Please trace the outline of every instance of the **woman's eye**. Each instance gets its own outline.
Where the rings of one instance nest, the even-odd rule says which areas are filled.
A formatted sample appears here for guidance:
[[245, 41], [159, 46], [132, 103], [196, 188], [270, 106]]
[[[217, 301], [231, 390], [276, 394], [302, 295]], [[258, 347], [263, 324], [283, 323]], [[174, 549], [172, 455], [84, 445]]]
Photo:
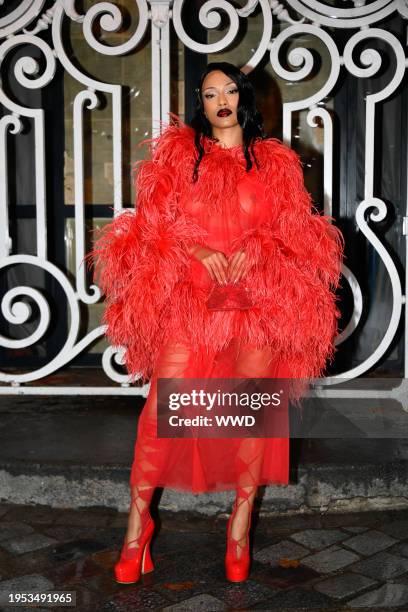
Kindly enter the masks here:
[[[234, 94], [238, 93], [238, 89], [236, 88], [230, 90], [229, 91], [228, 89], [226, 93], [230, 94]], [[204, 98], [206, 99], [210, 99], [214, 97], [214, 94], [210, 93], [206, 93], [208, 94], [204, 94]]]

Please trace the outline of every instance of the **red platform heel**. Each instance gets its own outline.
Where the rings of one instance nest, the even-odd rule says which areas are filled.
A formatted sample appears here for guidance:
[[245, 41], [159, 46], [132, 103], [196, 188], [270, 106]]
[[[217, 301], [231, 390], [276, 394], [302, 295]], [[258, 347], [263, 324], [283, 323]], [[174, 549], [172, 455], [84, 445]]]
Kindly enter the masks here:
[[225, 564], [226, 578], [231, 582], [239, 582], [244, 581], [248, 578], [249, 574], [251, 560], [249, 550], [249, 534], [251, 523], [251, 512], [249, 516], [246, 535], [239, 539], [232, 538], [231, 533], [231, 526], [234, 515], [235, 516], [238, 506], [242, 503], [249, 503], [248, 499], [251, 494], [241, 490], [240, 496], [245, 495], [245, 498], [238, 504], [236, 498], [232, 513], [228, 521], [227, 528], [227, 549], [225, 557]]
[[[138, 491], [138, 497], [132, 497], [131, 505], [134, 504], [140, 514], [141, 522], [141, 532], [138, 537], [129, 541], [125, 541], [122, 548], [120, 557], [114, 568], [116, 581], [121, 584], [129, 584], [137, 582], [140, 578], [140, 575], [153, 571], [154, 567], [150, 550], [150, 546], [155, 527], [154, 522], [150, 514], [147, 504], [141, 509], [137, 502], [143, 500], [143, 491]], [[146, 491], [145, 495], [146, 499], [151, 494]]]

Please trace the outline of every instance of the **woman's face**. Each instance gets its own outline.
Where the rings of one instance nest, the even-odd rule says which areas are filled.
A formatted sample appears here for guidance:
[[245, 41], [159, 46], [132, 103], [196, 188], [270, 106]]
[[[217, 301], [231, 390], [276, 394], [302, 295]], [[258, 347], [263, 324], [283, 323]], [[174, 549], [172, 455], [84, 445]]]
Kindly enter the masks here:
[[202, 85], [201, 92], [203, 103], [204, 111], [208, 120], [213, 127], [222, 128], [232, 127], [238, 124], [237, 112], [239, 100], [239, 91], [237, 85], [226, 75], [222, 71], [214, 70], [209, 73], [205, 78]]

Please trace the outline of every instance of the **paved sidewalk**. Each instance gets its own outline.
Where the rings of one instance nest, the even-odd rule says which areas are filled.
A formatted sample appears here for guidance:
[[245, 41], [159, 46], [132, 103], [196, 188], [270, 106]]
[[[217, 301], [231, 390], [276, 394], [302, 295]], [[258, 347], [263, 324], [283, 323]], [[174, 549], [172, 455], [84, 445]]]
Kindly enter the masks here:
[[[67, 609], [117, 612], [151, 610], [208, 610], [297, 610], [408, 610], [408, 511], [398, 511], [304, 516], [268, 517], [254, 513], [253, 561], [249, 580], [240, 584], [228, 583], [224, 576], [224, 565], [226, 515], [208, 518], [190, 513], [160, 511], [158, 519], [152, 504], [157, 526], [152, 545], [152, 554], [155, 570], [133, 585], [118, 585], [113, 578], [113, 565], [118, 556], [125, 531], [127, 515], [105, 508], [74, 510], [53, 509], [46, 506], [22, 506], [0, 505], [0, 593], [55, 590], [76, 591], [77, 606], [68, 608], [39, 606], [36, 610]], [[1, 611], [29, 609], [20, 607], [2, 607]]]

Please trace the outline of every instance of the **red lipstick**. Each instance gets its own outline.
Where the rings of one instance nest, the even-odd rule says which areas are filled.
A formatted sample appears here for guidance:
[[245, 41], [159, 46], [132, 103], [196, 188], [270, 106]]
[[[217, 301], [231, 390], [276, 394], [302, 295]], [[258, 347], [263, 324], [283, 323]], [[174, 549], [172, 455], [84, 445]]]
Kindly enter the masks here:
[[233, 113], [232, 112], [232, 111], [228, 109], [222, 109], [218, 111], [217, 116], [224, 117], [224, 116], [228, 116]]

